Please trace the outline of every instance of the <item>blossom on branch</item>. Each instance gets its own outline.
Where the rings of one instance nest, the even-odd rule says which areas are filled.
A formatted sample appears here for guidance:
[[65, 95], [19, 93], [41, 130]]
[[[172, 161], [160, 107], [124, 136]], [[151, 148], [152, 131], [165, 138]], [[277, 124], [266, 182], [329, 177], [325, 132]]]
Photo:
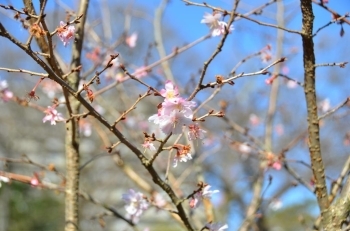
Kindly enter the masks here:
[[233, 26], [231, 25], [228, 27], [227, 23], [223, 21], [219, 21], [219, 19], [222, 15], [218, 13], [211, 14], [207, 13], [206, 12], [201, 21], [201, 23], [202, 23], [206, 24], [210, 29], [211, 30], [211, 34], [213, 37], [218, 36], [225, 34], [226, 29], [229, 32], [227, 33], [231, 33], [233, 29]]
[[196, 103], [193, 101], [189, 101], [179, 96], [178, 89], [171, 81], [167, 81], [165, 85], [165, 89], [160, 90], [160, 94], [165, 98], [163, 103], [158, 106], [158, 113], [151, 116], [148, 120], [158, 124], [162, 132], [166, 134], [180, 134], [182, 131], [182, 127], [190, 125], [192, 123], [193, 113], [192, 108], [196, 106]]
[[201, 188], [201, 190], [193, 195], [193, 196], [189, 202], [191, 208], [197, 208], [200, 204], [201, 201], [205, 198], [211, 198], [212, 194], [217, 193], [220, 191], [218, 190], [208, 190], [212, 187], [209, 185], [204, 186], [206, 187]]
[[198, 124], [199, 123], [193, 123], [195, 124], [190, 124], [188, 127], [189, 131], [188, 132], [188, 136], [189, 140], [202, 139], [204, 138], [204, 133], [206, 133], [206, 131], [201, 129], [200, 128]]
[[48, 106], [48, 108], [43, 112], [47, 115], [43, 118], [43, 123], [50, 121], [51, 123], [51, 125], [56, 125], [56, 121], [62, 121], [65, 119], [61, 116], [63, 115], [56, 110], [57, 105], [52, 105], [54, 106]]
[[218, 27], [219, 27], [219, 20], [222, 15], [219, 13], [212, 14], [205, 12], [205, 13], [202, 20], [201, 19], [201, 23], [203, 23], [207, 25], [210, 29], [214, 29]]
[[68, 41], [74, 38], [75, 31], [75, 27], [72, 25], [66, 25], [67, 24], [62, 21], [60, 23], [60, 27], [57, 28], [57, 34], [62, 42], [63, 42], [64, 47], [65, 46], [70, 42]]
[[143, 141], [145, 142], [141, 145], [146, 149], [148, 149], [152, 151], [156, 151], [156, 149], [153, 143], [149, 141]]
[[126, 204], [125, 207], [127, 214], [127, 218], [132, 220], [135, 223], [137, 223], [139, 219], [143, 212], [147, 210], [149, 205], [148, 201], [145, 198], [143, 194], [139, 192], [135, 192], [133, 189], [129, 189], [128, 193], [122, 195], [122, 198]]
[[173, 84], [170, 80], [167, 80], [165, 84], [165, 89], [162, 89], [160, 92], [161, 96], [162, 96], [166, 99], [170, 100], [174, 98], [177, 98], [179, 95], [178, 87]]
[[176, 144], [172, 147], [177, 150], [177, 152], [174, 158], [174, 163], [173, 167], [177, 167], [178, 162], [187, 162], [187, 160], [191, 160], [192, 158], [190, 151], [191, 150], [191, 146], [189, 145]]

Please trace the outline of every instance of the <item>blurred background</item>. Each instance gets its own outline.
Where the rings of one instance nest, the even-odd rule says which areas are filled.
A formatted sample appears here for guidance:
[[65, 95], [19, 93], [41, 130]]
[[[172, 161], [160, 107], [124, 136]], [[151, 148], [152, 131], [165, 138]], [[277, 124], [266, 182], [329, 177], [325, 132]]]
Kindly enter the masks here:
[[[241, 18], [234, 21], [232, 33], [228, 35], [222, 50], [208, 67], [203, 84], [215, 81], [216, 74], [227, 77], [240, 73], [255, 73], [281, 57], [287, 57], [286, 61], [269, 69], [270, 72], [279, 73], [292, 79], [280, 77], [273, 80], [273, 85], [265, 83], [272, 75], [255, 75], [234, 80], [235, 85], [225, 85], [221, 88], [208, 88], [198, 93], [194, 99], [199, 105], [213, 95], [194, 116], [199, 117], [211, 110], [226, 112], [224, 118], [208, 117], [200, 126], [207, 131], [205, 139], [193, 142], [193, 160], [174, 168], [170, 166], [169, 183], [180, 197], [184, 197], [196, 190], [198, 181], [204, 181], [220, 191], [211, 198], [212, 205], [191, 210], [186, 202], [186, 208], [195, 227], [200, 230], [206, 223], [209, 209], [215, 222], [227, 223], [230, 230], [238, 230], [246, 216], [246, 211], [252, 199], [257, 179], [262, 179], [261, 204], [253, 230], [310, 230], [319, 213], [316, 198], [311, 190], [313, 182], [307, 143], [307, 119], [303, 83], [302, 43], [300, 35], [281, 31]], [[92, 105], [111, 123], [134, 104], [139, 94], [144, 94], [148, 90], [134, 81], [129, 80], [119, 83], [124, 77], [117, 64], [122, 62], [131, 73], [165, 58], [162, 49], [168, 55], [202, 38], [198, 43], [168, 60], [169, 69], [165, 70], [163, 65], [154, 65], [141, 79], [158, 90], [164, 88], [165, 79], [171, 77], [179, 87], [182, 97], [188, 97], [195, 88], [205, 62], [210, 58], [222, 37], [203, 38], [209, 33], [208, 26], [200, 23], [205, 12], [212, 13], [212, 9], [187, 5], [182, 1], [172, 0], [125, 1], [91, 0], [84, 44], [82, 75], [88, 81], [96, 71], [100, 71], [109, 59], [109, 55], [118, 53], [119, 57], [114, 66], [101, 75], [101, 85], [94, 85], [94, 92], [104, 91], [97, 95]], [[52, 105], [53, 98], [64, 100], [60, 86], [46, 78], [39, 86], [36, 92], [40, 99], [30, 101], [30, 107], [24, 107], [12, 100], [0, 103], [0, 170], [31, 176], [38, 174], [41, 179], [60, 185], [62, 181], [61, 176], [24, 161], [29, 159], [44, 166], [53, 165], [61, 174], [65, 171], [64, 148], [64, 121], [54, 126], [42, 122], [43, 110]], [[125, 214], [124, 204], [120, 196], [130, 188], [159, 199], [161, 204], [171, 201], [152, 181], [135, 156], [120, 144], [109, 154], [105, 149], [118, 140], [95, 120], [89, 117], [81, 120], [81, 189], [101, 203], [115, 208], [120, 214]], [[64, 195], [58, 192], [38, 189], [29, 185], [13, 182], [0, 187], [0, 230], [18, 231], [31, 230], [62, 230], [64, 226]], [[337, 179], [349, 155], [350, 146], [349, 103], [321, 121], [321, 141], [328, 186]], [[319, 116], [341, 104], [350, 96], [349, 66], [342, 67], [317, 67], [316, 75]], [[319, 32], [315, 38], [316, 63], [337, 63], [349, 61], [350, 28], [348, 24], [333, 23]], [[142, 150], [143, 132], [156, 133], [157, 137], [165, 137], [154, 124], [148, 122], [148, 117], [157, 112], [157, 104], [162, 102], [160, 97], [151, 96], [144, 99], [117, 127]], [[271, 4], [248, 17], [258, 21], [281, 26], [294, 30], [301, 30], [301, 17], [299, 1], [287, 0]], [[103, 207], [81, 199], [81, 230], [133, 230], [123, 221], [105, 213]], [[30, 57], [6, 39], [1, 37], [0, 68], [25, 69], [37, 72], [44, 72]], [[167, 211], [152, 206], [142, 217], [138, 225], [139, 230], [185, 230]], [[8, 90], [21, 99], [25, 99], [40, 77], [21, 73], [10, 73], [0, 71], [0, 81], [6, 81]], [[78, 10], [79, 1], [48, 1], [45, 18], [51, 31], [55, 30], [61, 21], [66, 21], [67, 12], [72, 14]], [[22, 42], [27, 41], [29, 34], [24, 23], [14, 19], [14, 12], [0, 8], [0, 21], [12, 35]], [[71, 44], [64, 47], [58, 37], [53, 36], [54, 49], [65, 72], [69, 72]], [[314, 3], [315, 24], [314, 31], [330, 22], [333, 14]], [[331, 0], [325, 5], [342, 16], [350, 10], [350, 2], [346, 0]], [[240, 0], [237, 12], [243, 14], [253, 11], [267, 2]], [[156, 160], [155, 167], [163, 178], [168, 165], [169, 155], [166, 150]], [[208, 4], [232, 11], [233, 0], [206, 0]], [[18, 9], [24, 8], [21, 1], [0, 0], [2, 5], [11, 5]], [[67, 119], [65, 107], [61, 106], [56, 109]], [[296, 180], [296, 175], [300, 176], [309, 187]], [[275, 161], [262, 166], [272, 155]], [[32, 50], [39, 50], [33, 41]], [[184, 135], [180, 141], [184, 144], [187, 140]], [[286, 166], [295, 171], [294, 177]], [[176, 140], [174, 136], [168, 144]], [[228, 15], [222, 19], [228, 21]], [[35, 1], [36, 10], [39, 4]], [[10, 160], [24, 160], [16, 162]]]

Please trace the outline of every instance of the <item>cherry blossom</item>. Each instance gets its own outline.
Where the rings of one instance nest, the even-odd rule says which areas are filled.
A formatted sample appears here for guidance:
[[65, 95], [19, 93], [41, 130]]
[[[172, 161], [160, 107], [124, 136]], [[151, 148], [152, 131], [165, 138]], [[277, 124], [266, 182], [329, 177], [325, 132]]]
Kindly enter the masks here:
[[193, 101], [189, 101], [179, 96], [177, 87], [173, 85], [172, 81], [167, 81], [165, 85], [165, 89], [161, 90], [160, 94], [165, 98], [162, 104], [158, 105], [158, 113], [149, 117], [148, 121], [156, 123], [164, 134], [169, 134], [171, 133], [176, 134], [181, 134], [183, 126], [187, 126], [192, 124], [193, 113], [192, 108], [196, 106], [196, 103]]
[[206, 228], [210, 230], [208, 231], [221, 231], [227, 229], [228, 229], [228, 225], [226, 224], [223, 225], [219, 223], [210, 223], [206, 225]]
[[153, 143], [149, 141], [145, 141], [142, 145], [145, 149], [148, 149], [152, 151], [155, 151], [156, 149]]
[[179, 95], [178, 87], [173, 84], [172, 81], [168, 80], [167, 80], [165, 84], [165, 89], [162, 89], [160, 92], [161, 95], [165, 98], [169, 100], [174, 99], [172, 98], [177, 98]]
[[68, 25], [68, 26], [62, 21], [60, 22], [60, 26], [61, 27], [57, 28], [57, 34], [62, 42], [65, 47], [69, 42], [70, 40], [74, 38], [75, 31], [75, 27], [72, 25]]
[[222, 15], [218, 13], [214, 14], [215, 15], [206, 12], [205, 13], [202, 20], [201, 19], [201, 23], [203, 23], [207, 25], [210, 29], [214, 29], [218, 27], [219, 27], [219, 20]]
[[227, 28], [228, 32], [229, 33], [231, 33], [233, 31], [233, 27], [234, 26], [230, 25], [229, 29], [227, 23], [222, 21], [220, 21], [218, 22], [219, 26], [213, 29], [212, 30], [212, 35], [213, 37], [223, 35], [224, 35]]
[[167, 115], [162, 112], [160, 115], [156, 114], [150, 117], [148, 121], [152, 121], [156, 124], [159, 124], [159, 126], [161, 130], [164, 134], [171, 134], [169, 133], [175, 134], [179, 134], [182, 132], [182, 128], [184, 125], [188, 125], [192, 122], [191, 118], [185, 116], [182, 111], [179, 111], [173, 110], [170, 115]]
[[167, 203], [163, 196], [159, 193], [155, 192], [152, 199], [153, 205], [157, 207], [158, 208], [163, 208]]
[[282, 168], [282, 162], [279, 156], [275, 156], [274, 154], [269, 152], [269, 154], [268, 152], [266, 158], [268, 162], [268, 167], [270, 167], [276, 170], [281, 170]]
[[229, 29], [227, 23], [223, 21], [219, 21], [219, 19], [222, 15], [218, 13], [214, 14], [205, 13], [201, 22], [202, 23], [206, 24], [210, 29], [211, 30], [211, 34], [213, 37], [218, 36], [225, 34], [226, 29], [228, 29], [228, 31], [230, 34], [233, 29], [233, 27], [234, 26], [230, 25]]
[[212, 194], [217, 193], [220, 191], [218, 190], [208, 190], [212, 187], [210, 185], [206, 185], [206, 186], [202, 188], [199, 192], [195, 193], [193, 197], [191, 199], [189, 203], [191, 208], [197, 208], [200, 204], [201, 201], [205, 198], [211, 198]]
[[189, 140], [202, 139], [204, 138], [204, 133], [205, 135], [206, 131], [201, 129], [200, 128], [198, 124], [199, 123], [193, 123], [195, 124], [190, 124], [188, 127], [189, 131], [188, 132], [188, 136]]
[[138, 192], [135, 192], [132, 188], [131, 190], [130, 188], [128, 193], [122, 195], [122, 198], [126, 204], [125, 207], [127, 214], [127, 218], [132, 220], [135, 223], [137, 223], [142, 213], [148, 209], [149, 204], [142, 193]]
[[58, 113], [56, 109], [57, 105], [52, 105], [54, 106], [48, 106], [48, 108], [43, 112], [47, 115], [43, 118], [43, 123], [50, 121], [51, 123], [51, 125], [56, 125], [56, 121], [63, 121], [64, 119], [61, 114], [62, 113]]
[[135, 32], [133, 33], [128, 37], [127, 37], [125, 41], [127, 45], [131, 48], [133, 48], [137, 45], [136, 44], [138, 38], [138, 34]]
[[0, 97], [4, 102], [8, 102], [12, 97], [13, 99], [13, 94], [8, 88], [8, 84], [6, 80], [2, 80], [1, 82], [0, 80]]
[[187, 160], [191, 160], [192, 158], [190, 151], [191, 150], [191, 146], [189, 145], [176, 144], [172, 147], [177, 150], [177, 152], [174, 158], [174, 162], [173, 167], [177, 167], [178, 162], [187, 162]]
[[31, 186], [36, 187], [34, 186], [39, 186], [41, 182], [40, 178], [38, 173], [34, 172], [33, 175], [35, 175], [31, 178], [30, 182]]
[[30, 181], [30, 184], [33, 186], [38, 186], [40, 182], [39, 181], [38, 179], [34, 177], [34, 179], [33, 177]]

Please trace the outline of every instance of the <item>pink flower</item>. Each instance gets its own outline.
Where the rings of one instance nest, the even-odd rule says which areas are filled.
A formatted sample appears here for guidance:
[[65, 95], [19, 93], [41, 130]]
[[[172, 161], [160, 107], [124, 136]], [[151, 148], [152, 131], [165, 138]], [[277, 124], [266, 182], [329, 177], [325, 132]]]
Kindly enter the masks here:
[[38, 186], [40, 182], [39, 181], [37, 178], [32, 178], [30, 182], [32, 186]]
[[142, 193], [138, 192], [136, 192], [132, 189], [129, 189], [129, 193], [124, 194], [123, 193], [122, 198], [126, 204], [125, 207], [127, 214], [128, 219], [130, 219], [135, 223], [137, 223], [139, 219], [143, 212], [147, 210], [149, 205], [147, 201], [144, 197]]
[[182, 131], [182, 127], [188, 125], [192, 123], [193, 113], [191, 108], [196, 106], [196, 102], [185, 100], [179, 96], [178, 89], [171, 81], [167, 81], [165, 85], [165, 89], [162, 89], [160, 93], [165, 98], [162, 104], [158, 105], [158, 113], [149, 117], [148, 121], [152, 121], [156, 124], [158, 124], [162, 132], [166, 134], [170, 134], [170, 132], [174, 134], [180, 134]]
[[135, 32], [133, 33], [128, 37], [127, 37], [125, 41], [127, 45], [131, 48], [133, 48], [137, 45], [136, 44], [138, 38], [138, 34]]
[[219, 223], [210, 223], [206, 225], [206, 228], [210, 230], [208, 231], [222, 231], [226, 229], [228, 229], [228, 225], [227, 224], [223, 225]]
[[176, 86], [171, 82], [173, 81], [167, 80], [165, 84], [165, 89], [162, 89], [160, 92], [161, 95], [167, 99], [170, 100], [174, 98], [176, 98], [180, 95], [179, 94], [177, 86]]
[[8, 102], [12, 97], [13, 99], [13, 94], [8, 88], [8, 84], [6, 80], [2, 80], [1, 82], [0, 80], [0, 95], [1, 99], [5, 102]]
[[58, 113], [56, 109], [55, 109], [57, 105], [53, 105], [55, 106], [48, 106], [48, 109], [47, 109], [43, 112], [47, 114], [46, 115], [43, 119], [43, 123], [45, 123], [47, 121], [51, 121], [51, 125], [56, 125], [56, 121], [63, 121], [64, 119], [61, 115], [61, 113]]
[[170, 100], [166, 99], [164, 101], [162, 104], [163, 111], [165, 115], [169, 115], [174, 111], [178, 111], [182, 113], [185, 117], [192, 119], [193, 117], [193, 112], [191, 108], [195, 107], [196, 105], [197, 104], [193, 101], [188, 101], [180, 97], [178, 97]]
[[267, 154], [266, 158], [268, 162], [268, 166], [276, 170], [281, 170], [282, 166], [282, 162], [280, 157], [276, 156], [272, 153], [267, 153]]
[[30, 181], [31, 186], [39, 186], [40, 182], [39, 174], [35, 172], [34, 172], [33, 176]]
[[191, 123], [192, 122], [191, 118], [186, 117], [183, 112], [178, 111], [174, 110], [170, 115], [163, 115], [159, 118], [160, 122], [159, 121], [159, 126], [161, 130], [164, 134], [171, 134], [169, 133], [177, 134], [181, 134], [183, 126], [185, 126]]
[[206, 131], [201, 129], [200, 128], [198, 124], [199, 123], [195, 123], [188, 126], [189, 131], [188, 132], [188, 136], [189, 140], [199, 139], [203, 139], [204, 137], [204, 133], [206, 133]]
[[228, 28], [228, 33], [231, 33], [233, 31], [233, 27], [234, 26], [230, 25], [229, 29], [227, 23], [222, 21], [220, 21], [218, 22], [219, 26], [213, 29], [212, 30], [212, 35], [213, 37], [218, 36], [225, 34], [226, 28]]
[[160, 193], [155, 193], [153, 196], [153, 204], [158, 208], [163, 208], [167, 203], [166, 201]]
[[57, 29], [57, 34], [62, 42], [63, 42], [64, 47], [65, 46], [70, 42], [68, 41], [74, 38], [75, 31], [75, 27], [72, 25], [70, 25], [66, 26], [66, 22], [65, 24], [62, 20], [60, 23], [60, 27], [58, 28]]
[[200, 191], [195, 194], [194, 195], [190, 201], [190, 207], [193, 208], [197, 208], [200, 204], [201, 201], [205, 198], [211, 198], [212, 194], [217, 193], [220, 191], [218, 190], [208, 190], [212, 187], [209, 185], [207, 185]]
[[225, 33], [226, 29], [227, 28], [228, 30], [229, 33], [231, 33], [233, 29], [233, 27], [234, 26], [230, 25], [229, 29], [227, 23], [223, 21], [219, 21], [219, 19], [222, 15], [217, 13], [213, 15], [214, 14], [205, 13], [201, 22], [202, 23], [206, 24], [210, 29], [211, 30], [211, 34], [213, 37], [222, 35]]
[[205, 12], [205, 13], [202, 20], [201, 19], [201, 23], [203, 23], [207, 25], [210, 29], [214, 29], [219, 27], [219, 19], [222, 15], [218, 13], [213, 15], [214, 14], [212, 14]]
[[191, 160], [192, 158], [190, 151], [191, 147], [190, 145], [186, 145], [176, 144], [173, 146], [177, 151], [177, 152], [174, 158], [174, 162], [173, 167], [177, 167], [178, 162], [187, 162], [187, 160]]
[[145, 141], [142, 145], [145, 149], [148, 149], [152, 151], [155, 151], [156, 149], [153, 143], [149, 141]]
[[277, 161], [273, 162], [271, 167], [276, 170], [280, 170], [282, 167], [282, 165], [280, 161]]

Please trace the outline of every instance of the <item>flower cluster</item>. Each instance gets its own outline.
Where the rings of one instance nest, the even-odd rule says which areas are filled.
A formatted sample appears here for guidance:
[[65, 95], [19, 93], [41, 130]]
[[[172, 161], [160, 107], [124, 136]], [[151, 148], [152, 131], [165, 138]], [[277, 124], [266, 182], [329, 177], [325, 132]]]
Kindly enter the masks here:
[[133, 189], [129, 189], [129, 193], [124, 194], [123, 193], [122, 198], [126, 204], [125, 207], [127, 214], [127, 218], [132, 220], [136, 224], [139, 220], [139, 218], [145, 210], [147, 210], [149, 205], [148, 201], [145, 198], [143, 194], [139, 192], [135, 192]]
[[212, 187], [210, 185], [206, 185], [193, 195], [193, 196], [189, 202], [191, 208], [197, 208], [200, 204], [201, 201], [205, 198], [211, 198], [211, 195], [220, 191], [218, 190], [208, 190]]
[[218, 36], [225, 34], [226, 29], [229, 32], [227, 33], [231, 33], [233, 29], [233, 27], [231, 24], [229, 28], [227, 24], [227, 23], [223, 21], [219, 21], [222, 15], [219, 13], [209, 14], [211, 13], [205, 13], [201, 22], [202, 23], [206, 24], [210, 29], [211, 30], [211, 34], [213, 37]]
[[62, 42], [63, 42], [64, 47], [65, 46], [70, 42], [68, 41], [74, 38], [75, 31], [75, 27], [72, 25], [68, 25], [68, 26], [62, 21], [60, 22], [60, 26], [61, 27], [57, 28], [57, 34]]
[[190, 151], [191, 150], [191, 146], [189, 145], [176, 144], [172, 146], [174, 147], [173, 148], [177, 150], [177, 152], [174, 158], [174, 163], [173, 167], [176, 167], [179, 161], [182, 162], [187, 162], [187, 160], [191, 160], [192, 158]]
[[149, 117], [149, 121], [152, 121], [159, 126], [162, 132], [166, 134], [181, 134], [183, 126], [189, 126], [189, 139], [203, 138], [205, 131], [201, 130], [197, 124], [193, 124], [192, 120], [193, 118], [193, 113], [192, 108], [196, 106], [196, 103], [185, 99], [180, 96], [178, 89], [171, 81], [167, 81], [165, 85], [165, 89], [160, 90], [160, 94], [164, 97], [164, 101], [158, 107], [158, 113]]
[[61, 114], [62, 113], [58, 113], [58, 111], [56, 109], [57, 105], [55, 104], [52, 106], [48, 106], [48, 108], [43, 112], [47, 115], [43, 118], [43, 123], [50, 121], [51, 123], [51, 125], [56, 125], [56, 121], [63, 121], [64, 119]]

